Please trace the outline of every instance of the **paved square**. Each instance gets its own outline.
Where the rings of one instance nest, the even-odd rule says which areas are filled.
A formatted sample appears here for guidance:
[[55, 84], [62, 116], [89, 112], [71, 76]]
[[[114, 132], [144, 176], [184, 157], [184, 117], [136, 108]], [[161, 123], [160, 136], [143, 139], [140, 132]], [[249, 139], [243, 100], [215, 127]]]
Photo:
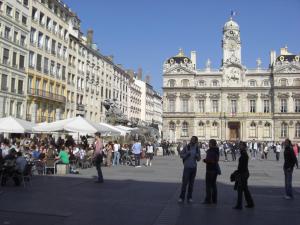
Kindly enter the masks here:
[[249, 162], [250, 173], [249, 186], [256, 204], [256, 209], [244, 209], [240, 211], [235, 211], [231, 208], [235, 203], [237, 194], [233, 189], [233, 184], [228, 181], [231, 173], [237, 166], [237, 162], [221, 162], [222, 175], [218, 177], [218, 186], [219, 202], [217, 206], [205, 206], [201, 204], [205, 191], [203, 180], [205, 172], [205, 165], [201, 162], [198, 166], [197, 180], [194, 189], [194, 204], [177, 205], [177, 199], [179, 194], [182, 171], [182, 162], [179, 158], [175, 157], [156, 157], [152, 167], [144, 167], [138, 168], [123, 166], [102, 169], [106, 180], [104, 184], [97, 184], [93, 182], [93, 178], [96, 174], [95, 168], [82, 170], [80, 175], [70, 175], [66, 177], [52, 176], [34, 176], [32, 182], [32, 187], [15, 187], [10, 182], [7, 187], [1, 188], [0, 201], [0, 224], [20, 225], [35, 224], [53, 225], [57, 224], [74, 225], [84, 224], [89, 225], [99, 224], [108, 225], [130, 224], [143, 225], [179, 225], [210, 224], [215, 225], [219, 224], [268, 225], [280, 225], [284, 224], [295, 225], [300, 225], [300, 170], [295, 170], [294, 174], [295, 200], [288, 201], [283, 199], [284, 191], [283, 187], [284, 183], [282, 167], [282, 162], [253, 160]]

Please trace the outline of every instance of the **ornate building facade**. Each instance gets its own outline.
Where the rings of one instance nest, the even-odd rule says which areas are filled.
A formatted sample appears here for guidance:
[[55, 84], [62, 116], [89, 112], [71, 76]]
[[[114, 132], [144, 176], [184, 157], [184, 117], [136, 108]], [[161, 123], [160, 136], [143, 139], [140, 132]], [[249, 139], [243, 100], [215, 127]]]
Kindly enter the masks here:
[[261, 69], [261, 60], [257, 59], [257, 69], [248, 69], [242, 64], [241, 51], [241, 41], [239, 25], [231, 18], [223, 27], [223, 38], [222, 43], [223, 55], [222, 66], [218, 69], [212, 69], [210, 60], [207, 61], [205, 69], [196, 69], [196, 54], [193, 50], [190, 58], [185, 56], [182, 50], [175, 56], [165, 61], [163, 69], [163, 128], [164, 138], [173, 141], [187, 140], [193, 135], [198, 136], [200, 140], [206, 140], [213, 138], [220, 140], [243, 140], [280, 141], [287, 137], [294, 141], [300, 141], [300, 68], [299, 55], [295, 55], [288, 52], [287, 47], [282, 48], [277, 58], [275, 51], [271, 51], [269, 69]]

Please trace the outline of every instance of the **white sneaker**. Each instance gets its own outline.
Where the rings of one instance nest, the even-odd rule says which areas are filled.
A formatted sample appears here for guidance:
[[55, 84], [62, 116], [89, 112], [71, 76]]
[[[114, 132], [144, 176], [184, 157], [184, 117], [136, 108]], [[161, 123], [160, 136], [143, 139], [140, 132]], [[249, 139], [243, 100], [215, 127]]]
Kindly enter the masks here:
[[193, 199], [189, 198], [191, 199], [188, 199], [188, 203], [193, 203]]
[[183, 203], [183, 199], [181, 198], [179, 198], [177, 202], [179, 203]]
[[287, 200], [293, 199], [289, 196], [285, 195], [284, 198]]

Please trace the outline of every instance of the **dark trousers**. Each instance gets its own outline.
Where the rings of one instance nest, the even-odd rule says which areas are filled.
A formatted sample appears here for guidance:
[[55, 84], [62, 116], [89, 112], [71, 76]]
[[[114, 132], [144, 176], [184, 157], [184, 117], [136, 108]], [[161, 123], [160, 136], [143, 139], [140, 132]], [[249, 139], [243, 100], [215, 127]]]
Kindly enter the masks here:
[[242, 206], [243, 197], [243, 193], [244, 193], [245, 199], [247, 203], [247, 205], [252, 206], [254, 205], [254, 203], [250, 192], [248, 188], [248, 183], [247, 183], [249, 175], [241, 175], [241, 179], [238, 184], [237, 189], [238, 195], [237, 204], [236, 206], [241, 208]]
[[205, 202], [212, 203], [210, 202], [217, 203], [217, 187], [216, 183], [217, 177], [217, 172], [215, 171], [207, 171], [206, 174], [206, 193]]
[[289, 169], [284, 169], [285, 181], [285, 187], [286, 195], [292, 198], [293, 198], [293, 193], [292, 182], [293, 168], [287, 168]]
[[232, 157], [232, 161], [236, 161], [236, 154], [235, 150], [231, 150]]
[[101, 167], [101, 163], [97, 163], [96, 166], [97, 171], [98, 175], [98, 180], [99, 182], [103, 182], [103, 176]]
[[135, 166], [140, 166], [140, 154], [134, 154], [135, 160]]
[[184, 168], [183, 172], [182, 183], [180, 198], [183, 199], [185, 199], [186, 189], [188, 184], [188, 188], [187, 199], [191, 199], [192, 197], [194, 182], [197, 170], [197, 168]]
[[280, 157], [280, 152], [276, 152], [276, 160], [279, 161]]

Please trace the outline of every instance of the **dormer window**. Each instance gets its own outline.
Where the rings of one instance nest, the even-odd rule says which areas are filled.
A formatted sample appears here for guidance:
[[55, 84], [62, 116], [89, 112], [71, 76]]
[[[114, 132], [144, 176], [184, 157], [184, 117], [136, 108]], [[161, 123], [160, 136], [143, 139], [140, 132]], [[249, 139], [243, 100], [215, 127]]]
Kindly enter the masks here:
[[256, 81], [254, 80], [250, 80], [249, 83], [250, 88], [251, 87], [255, 87], [256, 85]]
[[218, 83], [217, 79], [216, 81], [215, 79], [212, 83], [212, 86], [215, 87], [219, 86]]
[[281, 79], [280, 82], [280, 86], [288, 86], [288, 84], [287, 79]]
[[199, 85], [200, 87], [204, 87], [205, 85], [205, 81], [201, 80], [200, 82], [199, 80]]

